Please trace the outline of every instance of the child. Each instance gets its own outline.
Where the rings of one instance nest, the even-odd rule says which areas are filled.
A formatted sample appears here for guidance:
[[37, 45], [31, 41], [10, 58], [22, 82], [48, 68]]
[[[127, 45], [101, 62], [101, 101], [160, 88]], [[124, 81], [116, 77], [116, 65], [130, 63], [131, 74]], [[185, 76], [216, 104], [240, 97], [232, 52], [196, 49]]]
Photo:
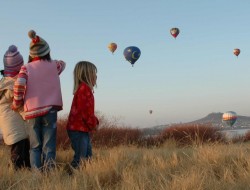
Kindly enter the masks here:
[[69, 116], [68, 120], [67, 129], [68, 135], [71, 141], [71, 144], [75, 154], [72, 162], [71, 163], [72, 168], [78, 168], [81, 161], [91, 158], [92, 154], [92, 149], [89, 132], [90, 132], [96, 129], [99, 122], [97, 118], [94, 113], [94, 102], [93, 89], [96, 85], [97, 73], [97, 69], [95, 65], [89, 62], [85, 61], [81, 61], [76, 64], [74, 71], [74, 88], [73, 92], [74, 96]]
[[4, 63], [4, 71], [2, 72], [3, 76], [0, 82], [0, 127], [2, 131], [5, 144], [10, 145], [11, 147], [11, 160], [13, 164], [15, 169], [18, 169], [24, 167], [30, 167], [29, 152], [29, 142], [25, 127], [25, 122], [20, 114], [11, 110], [11, 106], [13, 98], [13, 89], [14, 83], [16, 79], [20, 69], [23, 64], [23, 59], [22, 55], [18, 52], [17, 47], [13, 45], [11, 45], [6, 52], [3, 59]]
[[48, 44], [45, 40], [38, 36], [37, 36], [35, 31], [31, 30], [28, 34], [32, 40], [30, 44], [29, 62], [22, 67], [20, 71], [14, 87], [14, 97], [12, 109], [17, 110], [20, 106], [24, 106], [25, 116], [29, 123], [28, 132], [30, 139], [30, 159], [32, 168], [43, 169], [52, 169], [55, 165], [56, 150], [57, 112], [62, 109], [62, 99], [59, 75], [65, 69], [65, 63], [61, 61], [52, 60], [50, 56], [50, 49]]

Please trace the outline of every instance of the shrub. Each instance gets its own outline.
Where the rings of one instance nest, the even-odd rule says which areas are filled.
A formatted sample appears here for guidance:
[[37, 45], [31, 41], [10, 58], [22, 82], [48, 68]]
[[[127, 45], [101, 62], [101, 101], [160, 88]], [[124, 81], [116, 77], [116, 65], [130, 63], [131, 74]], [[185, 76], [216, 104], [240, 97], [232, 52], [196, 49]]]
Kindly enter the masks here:
[[162, 136], [158, 135], [156, 136], [152, 136], [144, 137], [143, 139], [143, 137], [138, 140], [138, 147], [144, 147], [149, 148], [154, 147], [158, 147], [164, 143], [164, 138]]
[[[202, 144], [208, 142], [223, 142], [223, 136], [218, 131], [219, 129], [208, 124], [175, 124], [170, 127], [163, 130], [159, 135], [146, 137], [143, 136], [143, 133], [140, 129], [122, 126], [118, 123], [116, 119], [108, 120], [104, 115], [98, 114], [99, 122], [99, 126], [98, 130], [91, 133], [92, 139], [92, 143], [93, 147], [104, 147], [108, 148], [117, 146], [122, 145], [135, 145], [141, 147], [151, 147], [155, 146], [157, 147], [161, 145], [169, 139], [176, 141], [176, 145], [182, 146], [187, 145], [198, 144]], [[66, 127], [68, 115], [63, 115], [65, 116], [59, 118], [57, 123], [58, 127], [57, 136], [57, 147], [64, 149], [70, 148], [70, 141], [67, 134]], [[249, 140], [250, 138], [250, 132], [249, 134]]]
[[67, 134], [66, 125], [67, 125], [68, 115], [65, 115], [61, 117], [58, 117], [57, 124], [57, 146], [60, 150], [60, 148], [65, 149], [69, 148], [70, 146], [70, 142], [69, 138]]
[[[91, 133], [92, 139], [92, 145], [95, 147], [112, 147], [122, 145], [126, 145], [137, 144], [138, 140], [139, 139], [140, 139], [142, 135], [141, 130], [132, 128], [121, 126], [120, 127], [116, 119], [108, 120], [105, 116], [100, 114], [101, 113], [96, 113], [98, 116], [99, 121], [99, 125], [98, 130]], [[66, 127], [68, 118], [68, 114], [58, 118], [57, 125], [57, 147], [60, 148], [65, 149], [70, 148], [70, 140], [67, 134]]]
[[138, 129], [119, 127], [104, 127], [102, 128], [101, 128], [93, 134], [92, 138], [93, 146], [98, 147], [102, 147], [100, 146], [107, 147], [112, 147], [122, 145], [126, 145], [137, 144], [139, 138], [140, 140], [141, 136], [141, 131]]
[[202, 144], [206, 142], [217, 142], [222, 140], [222, 136], [218, 131], [219, 129], [209, 124], [177, 124], [165, 129], [160, 135], [163, 139], [174, 139], [177, 143], [179, 145]]
[[250, 131], [248, 131], [244, 136], [244, 140], [243, 141], [245, 142], [250, 141]]

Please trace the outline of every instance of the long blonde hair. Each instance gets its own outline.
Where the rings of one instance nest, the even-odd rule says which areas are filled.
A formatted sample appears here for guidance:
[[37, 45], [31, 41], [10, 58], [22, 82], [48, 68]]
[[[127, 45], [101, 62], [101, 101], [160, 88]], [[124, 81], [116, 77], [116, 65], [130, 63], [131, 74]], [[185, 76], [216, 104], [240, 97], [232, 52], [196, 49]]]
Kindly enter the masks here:
[[86, 83], [93, 91], [94, 86], [96, 86], [96, 84], [93, 84], [93, 80], [96, 80], [97, 69], [95, 65], [93, 63], [86, 61], [81, 61], [77, 63], [74, 69], [74, 86], [73, 93], [74, 95], [79, 86], [82, 82]]

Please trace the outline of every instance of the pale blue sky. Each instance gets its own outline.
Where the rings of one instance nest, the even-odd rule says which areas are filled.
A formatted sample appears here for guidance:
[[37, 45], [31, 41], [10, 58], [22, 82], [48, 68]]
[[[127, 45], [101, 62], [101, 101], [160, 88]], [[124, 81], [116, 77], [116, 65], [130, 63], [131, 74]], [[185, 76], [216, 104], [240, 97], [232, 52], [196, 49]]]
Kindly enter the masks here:
[[[95, 91], [96, 109], [109, 118], [116, 117], [123, 125], [135, 127], [146, 127], [163, 124], [191, 121], [205, 116], [211, 112], [224, 112], [232, 110], [241, 115], [250, 116], [250, 27], [249, 23], [250, 17], [250, 0], [212, 0], [208, 1], [194, 0], [161, 0], [153, 1], [149, 0], [105, 1], [96, 0], [90, 1], [83, 0], [71, 1], [54, 1], [50, 0], [36, 1], [27, 0], [23, 1], [13, 0], [1, 2], [0, 10], [0, 55], [3, 56], [9, 45], [14, 44], [18, 47], [26, 62], [28, 57], [30, 39], [27, 34], [30, 29], [34, 30], [50, 44], [52, 58], [65, 60], [67, 67], [61, 76], [61, 81], [64, 104], [64, 110], [60, 114], [65, 114], [69, 112], [72, 99], [73, 78], [72, 74], [74, 66], [79, 60], [87, 60], [93, 62], [98, 68], [98, 87]], [[141, 57], [133, 67], [124, 59], [123, 50], [129, 46], [138, 46], [141, 51]], [[171, 36], [169, 30], [173, 27], [177, 27], [181, 30], [179, 36], [175, 39]], [[113, 56], [107, 47], [111, 41], [117, 43], [118, 47]], [[241, 49], [241, 53], [238, 58], [232, 54], [235, 47]], [[149, 114], [149, 109], [153, 109], [153, 114]]]

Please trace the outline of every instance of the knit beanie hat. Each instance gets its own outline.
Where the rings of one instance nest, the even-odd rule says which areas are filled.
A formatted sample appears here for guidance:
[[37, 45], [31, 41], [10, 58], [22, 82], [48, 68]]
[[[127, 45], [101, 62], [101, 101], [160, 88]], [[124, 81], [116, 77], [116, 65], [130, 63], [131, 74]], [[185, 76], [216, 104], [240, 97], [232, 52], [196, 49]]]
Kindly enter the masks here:
[[50, 49], [48, 43], [43, 39], [39, 36], [37, 36], [35, 31], [34, 30], [30, 30], [28, 33], [28, 36], [33, 40], [30, 43], [30, 57], [34, 58], [35, 57], [42, 57], [46, 55], [50, 52]]
[[16, 46], [14, 45], [10, 45], [8, 49], [4, 55], [3, 61], [4, 63], [4, 72], [19, 72], [24, 62], [23, 59], [22, 55], [19, 52]]

